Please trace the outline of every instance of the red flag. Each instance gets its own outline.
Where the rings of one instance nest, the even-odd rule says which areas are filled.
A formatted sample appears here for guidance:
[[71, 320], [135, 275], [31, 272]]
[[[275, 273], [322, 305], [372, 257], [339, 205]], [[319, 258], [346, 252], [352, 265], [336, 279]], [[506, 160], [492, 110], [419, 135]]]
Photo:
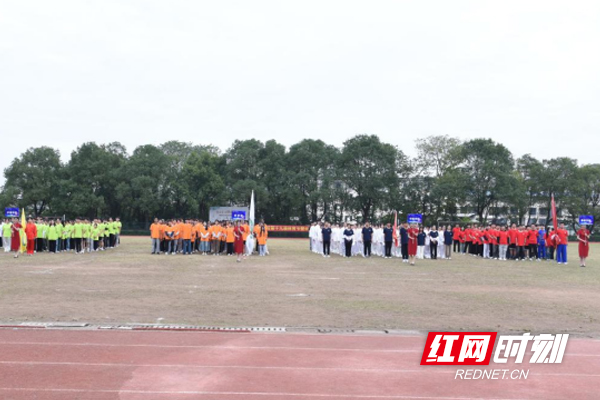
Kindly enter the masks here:
[[394, 228], [393, 235], [395, 246], [398, 247], [398, 242], [397, 225], [397, 211], [395, 211]]
[[551, 202], [553, 224], [555, 232], [555, 234], [558, 230], [558, 226], [557, 217], [556, 207], [553, 193], [552, 195]]

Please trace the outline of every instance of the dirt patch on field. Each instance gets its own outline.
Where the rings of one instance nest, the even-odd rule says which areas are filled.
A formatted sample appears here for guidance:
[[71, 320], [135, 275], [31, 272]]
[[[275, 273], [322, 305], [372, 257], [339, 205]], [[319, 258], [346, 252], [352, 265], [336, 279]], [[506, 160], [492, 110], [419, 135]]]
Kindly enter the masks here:
[[[253, 257], [238, 265], [234, 257], [149, 255], [149, 240], [144, 238], [123, 238], [123, 245], [116, 250], [89, 255], [62, 254], [58, 255], [41, 254], [16, 260], [0, 252], [0, 320], [7, 322], [40, 321], [83, 321], [93, 323], [161, 323], [230, 326], [271, 326], [422, 330], [491, 330], [503, 332], [527, 331], [557, 333], [566, 332], [580, 336], [600, 337], [600, 277], [598, 258], [599, 245], [594, 245], [587, 269], [579, 268], [577, 263], [561, 266], [551, 262], [519, 263], [481, 260], [466, 256], [455, 256], [453, 260], [422, 261], [414, 268], [397, 260], [331, 257], [326, 259], [308, 252], [308, 242], [297, 240], [270, 240], [270, 257]], [[570, 257], [574, 259], [576, 247], [570, 245]]]

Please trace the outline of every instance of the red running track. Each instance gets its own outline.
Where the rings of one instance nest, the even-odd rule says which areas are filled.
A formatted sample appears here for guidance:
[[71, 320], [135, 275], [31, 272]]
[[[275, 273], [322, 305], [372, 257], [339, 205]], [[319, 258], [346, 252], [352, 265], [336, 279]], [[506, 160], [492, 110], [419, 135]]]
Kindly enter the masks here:
[[510, 365], [502, 368], [530, 370], [528, 380], [455, 380], [456, 366], [419, 366], [426, 338], [418, 336], [371, 336], [263, 333], [241, 333], [71, 330], [37, 329], [0, 329], [0, 399], [37, 399], [48, 400], [91, 399], [161, 400], [198, 399], [288, 400], [343, 399], [431, 399], [435, 400], [470, 399], [600, 399], [600, 341], [570, 339], [562, 364]]

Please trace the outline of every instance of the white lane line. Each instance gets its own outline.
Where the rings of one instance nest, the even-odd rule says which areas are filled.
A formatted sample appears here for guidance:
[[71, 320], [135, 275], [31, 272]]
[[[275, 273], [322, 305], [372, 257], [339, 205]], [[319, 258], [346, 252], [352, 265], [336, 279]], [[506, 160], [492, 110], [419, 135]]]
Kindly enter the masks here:
[[388, 395], [363, 395], [341, 394], [302, 393], [268, 392], [226, 392], [204, 391], [155, 391], [139, 390], [83, 389], [72, 389], [50, 388], [39, 389], [33, 388], [0, 388], [0, 390], [7, 391], [38, 392], [55, 392], [78, 393], [105, 393], [159, 395], [203, 395], [242, 396], [266, 396], [270, 397], [274, 396], [283, 397], [306, 397], [329, 398], [346, 398], [369, 399], [404, 399], [427, 400], [526, 400], [521, 398], [471, 397], [431, 396]]
[[[285, 366], [272, 366], [214, 365], [176, 364], [143, 364], [111, 363], [94, 363], [72, 362], [32, 361], [0, 361], [0, 365], [55, 366], [78, 366], [101, 367], [136, 368], [184, 368], [189, 369], [193, 368], [200, 369], [228, 369], [269, 370], [302, 370], [311, 371], [316, 370], [346, 372], [363, 372], [386, 373], [409, 373], [430, 372], [426, 371], [411, 369], [397, 369], [353, 368], [325, 367], [307, 367]], [[436, 373], [455, 374], [455, 371], [445, 371], [447, 372], [433, 371]]]
[[382, 349], [369, 349], [347, 348], [328, 348], [292, 347], [260, 346], [234, 346], [212, 345], [165, 345], [143, 344], [123, 344], [101, 343], [77, 343], [55, 342], [0, 342], [0, 346], [7, 345], [28, 345], [51, 346], [64, 346], [117, 347], [150, 348], [187, 348], [210, 349], [239, 349], [244, 350], [248, 349], [267, 350], [284, 350], [293, 351], [297, 350], [316, 351], [332, 351], [365, 352], [388, 353], [422, 353], [421, 350], [404, 350]]
[[[73, 362], [33, 361], [0, 361], [0, 365], [16, 365], [39, 366], [72, 366], [95, 367], [137, 368], [174, 368], [197, 369], [235, 369], [258, 370], [281, 370], [304, 371], [333, 371], [340, 372], [401, 373], [453, 374], [457, 371], [434, 370], [422, 369], [398, 369], [366, 368], [315, 367], [279, 366], [254, 366], [232, 365], [206, 365], [184, 364], [156, 364], [112, 363], [95, 363]], [[535, 376], [559, 376], [582, 377], [600, 377], [600, 374], [557, 373], [535, 373], [534, 371]]]

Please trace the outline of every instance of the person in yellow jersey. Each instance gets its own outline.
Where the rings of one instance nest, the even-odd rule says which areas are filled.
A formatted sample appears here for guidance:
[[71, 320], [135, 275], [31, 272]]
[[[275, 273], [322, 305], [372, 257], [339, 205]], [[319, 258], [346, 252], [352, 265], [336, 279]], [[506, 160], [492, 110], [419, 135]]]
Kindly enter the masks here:
[[57, 235], [56, 244], [56, 252], [60, 253], [62, 250], [63, 242], [62, 237], [63, 239], [63, 228], [62, 221], [58, 218], [55, 222], [56, 231]]
[[122, 228], [122, 221], [121, 223], [120, 218], [117, 217], [115, 221], [116, 231], [116, 242], [115, 247], [118, 247], [120, 244], [120, 239]]
[[72, 236], [74, 240], [74, 249], [76, 254], [82, 254], [83, 252], [82, 239], [83, 241], [83, 225], [81, 220], [80, 219], [76, 219], [74, 224], [73, 227], [73, 232]]
[[11, 248], [12, 230], [12, 223], [13, 222], [6, 218], [2, 227], [2, 236], [3, 248], [5, 253], [10, 252]]
[[91, 250], [91, 234], [90, 230], [89, 221], [86, 219], [82, 221], [82, 251], [83, 253], [92, 251]]
[[64, 251], [68, 253], [71, 249], [71, 245], [72, 241], [71, 239], [72, 235], [71, 229], [72, 225], [71, 221], [66, 221], [63, 227], [63, 243]]
[[91, 232], [91, 237], [93, 244], [93, 251], [97, 252], [99, 247], [100, 228], [99, 228], [97, 220], [94, 220], [92, 225]]
[[112, 218], [109, 218], [108, 224], [109, 232], [109, 248], [114, 248], [116, 240], [116, 227], [114, 222]]
[[56, 254], [57, 250], [58, 230], [54, 220], [49, 221], [48, 230], [48, 248], [50, 253], [52, 253]]
[[109, 222], [105, 219], [103, 220], [104, 230], [104, 246], [105, 250], [110, 248], [110, 226]]
[[36, 228], [35, 248], [34, 253], [41, 252], [45, 251], [44, 250], [44, 228], [43, 221], [39, 217], [34, 224], [35, 224]]

